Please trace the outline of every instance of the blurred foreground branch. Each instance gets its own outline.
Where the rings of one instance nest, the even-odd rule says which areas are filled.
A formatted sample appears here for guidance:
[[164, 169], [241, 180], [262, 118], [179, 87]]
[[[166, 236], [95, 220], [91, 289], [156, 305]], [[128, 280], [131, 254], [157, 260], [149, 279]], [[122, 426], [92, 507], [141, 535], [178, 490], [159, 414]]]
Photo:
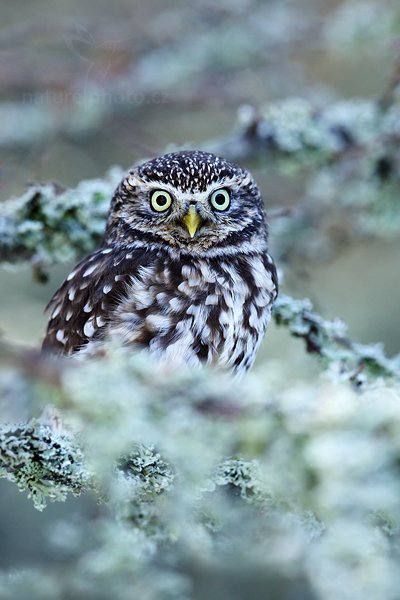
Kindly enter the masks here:
[[46, 505], [46, 500], [57, 501], [65, 500], [68, 492], [78, 495], [84, 490], [90, 489], [91, 476], [84, 466], [82, 453], [76, 446], [71, 436], [62, 431], [58, 432], [47, 424], [33, 421], [29, 423], [13, 427], [5, 425], [0, 426], [0, 477], [4, 477], [15, 483], [21, 491], [28, 490], [28, 494], [32, 499], [36, 508], [42, 510]]
[[[47, 500], [64, 500], [68, 491], [75, 494], [95, 489], [102, 501], [95, 520], [55, 523], [50, 537], [44, 541], [50, 554], [66, 552], [64, 562], [50, 561], [13, 574], [0, 571], [2, 598], [14, 600], [24, 597], [48, 599], [70, 595], [78, 598], [107, 600], [117, 588], [119, 597], [139, 597], [181, 599], [204, 597], [216, 599], [264, 598], [266, 588], [271, 599], [313, 598], [312, 588], [320, 599], [346, 598], [350, 588], [352, 600], [387, 598], [388, 577], [393, 586], [399, 558], [400, 492], [398, 476], [400, 416], [399, 387], [379, 386], [360, 395], [338, 382], [289, 387], [265, 368], [239, 384], [220, 373], [201, 371], [162, 372], [150, 360], [120, 349], [86, 363], [66, 360], [49, 365], [46, 359], [15, 355], [6, 377], [0, 369], [1, 407], [4, 416], [17, 401], [23, 408], [18, 425], [2, 425], [0, 432], [0, 473], [31, 494], [37, 508], [43, 509]], [[30, 418], [49, 403], [57, 410], [62, 427]], [[58, 373], [58, 378], [43, 377], [51, 368]]]

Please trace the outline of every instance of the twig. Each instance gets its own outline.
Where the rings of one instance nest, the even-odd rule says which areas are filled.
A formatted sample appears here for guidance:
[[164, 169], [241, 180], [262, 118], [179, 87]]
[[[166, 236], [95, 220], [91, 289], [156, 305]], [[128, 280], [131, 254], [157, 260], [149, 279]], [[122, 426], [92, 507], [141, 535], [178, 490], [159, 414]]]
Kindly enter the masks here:
[[312, 304], [308, 299], [298, 300], [282, 294], [276, 301], [274, 309], [274, 317], [277, 325], [286, 327], [292, 336], [303, 339], [307, 352], [318, 355], [323, 361], [326, 367], [332, 369], [343, 378], [358, 386], [369, 380], [381, 377], [400, 381], [400, 355], [391, 359], [386, 357], [381, 344], [369, 345], [363, 345], [352, 341], [346, 335], [347, 327], [345, 323], [338, 319], [331, 321], [326, 320], [314, 311]]

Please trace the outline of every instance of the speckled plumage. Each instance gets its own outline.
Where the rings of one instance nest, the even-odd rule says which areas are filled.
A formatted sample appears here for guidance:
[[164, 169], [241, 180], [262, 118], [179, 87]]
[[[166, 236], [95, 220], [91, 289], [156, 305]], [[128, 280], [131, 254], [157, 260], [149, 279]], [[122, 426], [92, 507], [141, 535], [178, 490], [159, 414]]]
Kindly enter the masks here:
[[[269, 323], [272, 305], [277, 293], [276, 269], [267, 249], [267, 224], [258, 187], [248, 172], [214, 155], [198, 151], [183, 151], [160, 157], [132, 169], [119, 185], [112, 199], [103, 246], [82, 261], [70, 274], [50, 302], [51, 313], [46, 337], [43, 344], [44, 349], [63, 354], [82, 353], [100, 348], [111, 335], [134, 347], [147, 349], [159, 359], [173, 365], [206, 363], [228, 367], [237, 372], [249, 369]], [[156, 189], [172, 197], [171, 207], [156, 213], [149, 200]], [[231, 198], [227, 210], [218, 210], [209, 202], [213, 193], [219, 194], [221, 189]], [[190, 233], [185, 218], [191, 210], [195, 215], [196, 231]]]

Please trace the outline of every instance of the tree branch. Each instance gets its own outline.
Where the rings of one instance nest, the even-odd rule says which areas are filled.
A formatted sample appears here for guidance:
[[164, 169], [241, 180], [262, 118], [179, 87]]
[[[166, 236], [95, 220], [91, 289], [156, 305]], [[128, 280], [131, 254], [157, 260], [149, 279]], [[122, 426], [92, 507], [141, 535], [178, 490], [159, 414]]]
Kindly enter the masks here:
[[360, 386], [367, 381], [381, 377], [400, 381], [400, 355], [390, 359], [386, 357], [381, 344], [365, 345], [354, 342], [346, 336], [347, 327], [345, 323], [338, 319], [331, 321], [325, 320], [314, 310], [311, 302], [307, 299], [299, 300], [281, 294], [275, 303], [273, 312], [275, 320], [278, 326], [286, 327], [291, 335], [304, 341], [307, 352], [318, 355], [322, 360], [324, 366], [334, 370], [341, 378], [349, 381], [356, 386]]
[[68, 492], [77, 495], [93, 487], [92, 475], [84, 465], [82, 452], [76, 445], [72, 437], [64, 431], [57, 431], [49, 425], [34, 420], [28, 423], [15, 426], [0, 425], [0, 477], [4, 477], [16, 484], [21, 491], [28, 490], [28, 497], [32, 498], [35, 508], [42, 511], [46, 506], [47, 500], [54, 501], [65, 501]]

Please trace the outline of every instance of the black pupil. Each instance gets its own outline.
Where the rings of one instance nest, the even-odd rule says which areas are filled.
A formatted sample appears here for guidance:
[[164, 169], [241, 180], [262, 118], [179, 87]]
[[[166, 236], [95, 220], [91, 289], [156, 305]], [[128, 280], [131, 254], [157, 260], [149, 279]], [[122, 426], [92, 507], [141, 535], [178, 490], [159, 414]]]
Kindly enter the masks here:
[[164, 195], [159, 195], [158, 197], [157, 195], [156, 201], [159, 206], [164, 206], [167, 204], [168, 200], [168, 198]]
[[219, 193], [215, 196], [214, 201], [217, 205], [221, 206], [225, 203], [226, 199], [226, 197], [221, 193]]

